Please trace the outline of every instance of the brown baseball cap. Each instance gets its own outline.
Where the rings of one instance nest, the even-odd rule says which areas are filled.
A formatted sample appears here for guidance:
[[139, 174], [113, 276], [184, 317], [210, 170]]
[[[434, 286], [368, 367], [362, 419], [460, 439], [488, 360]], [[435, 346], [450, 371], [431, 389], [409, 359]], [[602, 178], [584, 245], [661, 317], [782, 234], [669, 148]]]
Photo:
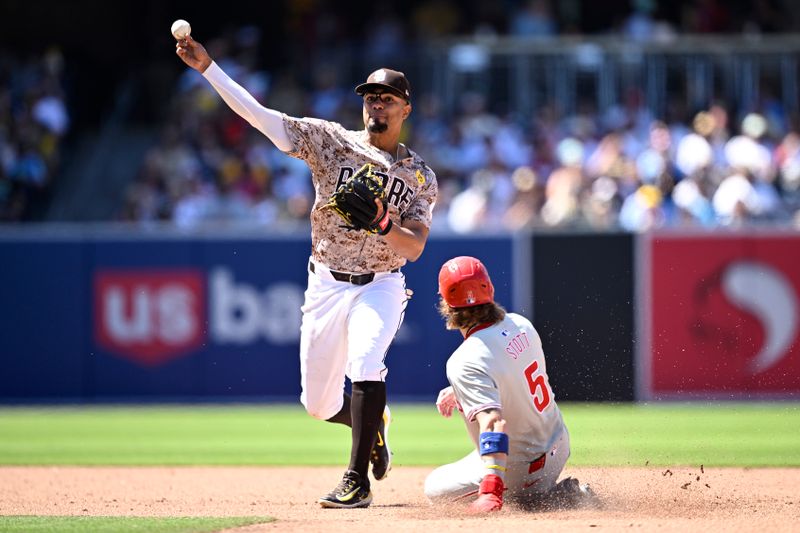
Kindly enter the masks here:
[[359, 85], [354, 89], [358, 95], [362, 95], [376, 88], [383, 88], [410, 102], [410, 92], [411, 88], [409, 83], [403, 72], [398, 71], [386, 68], [380, 68], [369, 75], [365, 83]]

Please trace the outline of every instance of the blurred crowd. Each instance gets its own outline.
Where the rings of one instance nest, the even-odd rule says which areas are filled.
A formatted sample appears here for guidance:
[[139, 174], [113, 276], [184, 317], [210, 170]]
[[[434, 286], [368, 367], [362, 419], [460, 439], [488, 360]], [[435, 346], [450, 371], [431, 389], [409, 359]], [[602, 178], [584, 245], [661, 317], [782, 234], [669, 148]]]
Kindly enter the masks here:
[[[424, 158], [438, 175], [440, 195], [434, 214], [434, 228], [466, 233], [480, 229], [588, 228], [642, 231], [662, 227], [703, 227], [763, 224], [800, 225], [800, 128], [783, 104], [765, 91], [756, 108], [734, 113], [722, 102], [715, 102], [700, 110], [688, 110], [677, 97], [669, 106], [668, 116], [653, 116], [638, 89], [629, 87], [621, 104], [598, 110], [591, 99], [582, 102], [577, 113], [565, 116], [554, 102], [541, 107], [531, 117], [492, 111], [484, 96], [471, 92], [461, 93], [457, 114], [447, 119], [435, 94], [415, 94], [413, 112], [401, 139]], [[188, 69], [182, 77], [159, 142], [147, 155], [138, 179], [129, 190], [122, 219], [144, 222], [169, 219], [182, 228], [209, 222], [273, 226], [307, 220], [314, 197], [307, 165], [280, 152], [269, 141], [230, 110], [199, 74]], [[258, 69], [255, 51], [259, 36], [256, 28], [245, 28], [232, 39], [206, 43], [221, 67], [265, 105], [296, 116], [312, 116], [336, 121], [352, 129], [362, 129], [361, 102], [351, 89], [358, 80], [341, 80], [335, 68], [316, 68], [312, 88], [306, 90], [289, 74], [271, 73]]]
[[59, 49], [52, 48], [39, 57], [24, 59], [0, 49], [0, 221], [18, 221], [30, 218], [32, 209], [51, 192], [53, 180], [59, 171], [62, 141], [69, 128], [70, 120], [65, 102], [63, 79], [63, 59]]
[[[638, 88], [628, 88], [618, 105], [598, 110], [594, 94], [587, 94], [574, 113], [566, 114], [557, 101], [543, 102], [531, 116], [516, 115], [477, 92], [461, 92], [455, 113], [440, 100], [441, 95], [414, 91], [414, 110], [403, 132], [403, 142], [420, 154], [437, 173], [441, 191], [434, 215], [434, 227], [464, 233], [481, 228], [500, 229], [584, 227], [644, 231], [654, 227], [756, 224], [796, 224], [800, 218], [800, 128], [788, 109], [768, 91], [748, 109], [735, 109], [726, 101], [709, 102], [705, 109], [688, 109], [675, 94], [666, 116], [652, 116]], [[281, 4], [279, 31], [261, 33], [269, 24], [223, 29], [218, 39], [201, 39], [222, 68], [264, 104], [293, 116], [312, 116], [336, 121], [351, 129], [362, 129], [361, 102], [351, 89], [367, 75], [359, 65], [387, 66], [413, 72], [413, 58], [434, 40], [449, 36], [512, 36], [540, 40], [568, 34], [615, 34], [634, 41], [675, 39], [680, 33], [769, 33], [799, 30], [785, 0], [690, 0], [674, 3], [663, 0], [635, 0], [612, 8], [578, 0], [416, 0], [378, 3], [355, 12], [329, 0], [290, 0]], [[314, 193], [306, 163], [284, 155], [251, 126], [231, 112], [200, 75], [188, 69], [180, 77], [159, 127], [159, 140], [146, 154], [136, 180], [127, 188], [118, 218], [142, 223], [168, 221], [182, 227], [213, 223], [277, 226], [307, 223]], [[35, 207], [45, 205], [61, 169], [64, 138], [79, 117], [70, 117], [64, 86], [64, 60], [56, 47], [28, 59], [0, 50], [0, 220], [36, 219]], [[172, 68], [177, 60], [169, 50], [156, 52]], [[164, 93], [156, 90], [159, 109]]]
[[463, 108], [459, 120], [445, 129], [427, 126], [418, 131], [418, 139], [431, 164], [439, 171], [443, 191], [441, 216], [452, 231], [467, 232], [486, 227], [501, 227], [513, 230], [529, 227], [623, 229], [629, 231], [644, 231], [661, 227], [702, 227], [765, 224], [790, 224], [800, 222], [800, 138], [776, 102], [768, 115], [754, 111], [745, 115], [740, 123], [731, 120], [723, 104], [715, 104], [697, 114], [688, 122], [651, 116], [634, 90], [625, 105], [601, 111], [590, 110], [571, 116], [561, 116], [546, 106], [527, 124], [485, 112], [478, 99]]

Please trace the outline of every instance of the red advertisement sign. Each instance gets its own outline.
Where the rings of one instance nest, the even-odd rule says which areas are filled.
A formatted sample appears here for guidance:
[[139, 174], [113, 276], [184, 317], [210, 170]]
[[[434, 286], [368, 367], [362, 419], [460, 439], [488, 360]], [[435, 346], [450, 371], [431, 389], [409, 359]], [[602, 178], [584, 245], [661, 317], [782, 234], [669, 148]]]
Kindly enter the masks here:
[[183, 355], [201, 346], [205, 337], [206, 310], [205, 279], [199, 270], [167, 270], [99, 271], [94, 276], [94, 320], [95, 340], [99, 346], [111, 352], [146, 366], [158, 365]]
[[643, 318], [644, 348], [640, 356], [640, 395], [644, 398], [674, 398], [741, 399], [765, 397], [800, 397], [800, 236], [734, 236], [730, 235], [680, 236], [653, 235], [646, 247], [649, 257], [640, 271], [649, 274], [640, 303], [649, 315]]

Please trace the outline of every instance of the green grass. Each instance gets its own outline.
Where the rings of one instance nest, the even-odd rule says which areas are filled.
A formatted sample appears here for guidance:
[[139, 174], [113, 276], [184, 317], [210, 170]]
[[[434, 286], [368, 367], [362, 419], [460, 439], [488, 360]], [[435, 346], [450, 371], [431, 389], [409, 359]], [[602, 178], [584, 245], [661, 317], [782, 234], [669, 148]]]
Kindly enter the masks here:
[[[308, 416], [300, 406], [270, 405], [236, 406], [4, 408], [0, 410], [0, 465], [342, 465], [349, 456], [349, 430], [343, 426], [323, 423]], [[645, 465], [772, 466], [800, 466], [800, 405], [791, 403], [710, 405], [686, 404], [637, 405], [562, 404], [572, 443], [571, 465]], [[390, 434], [396, 465], [437, 465], [456, 460], [467, 453], [471, 447], [460, 419], [441, 419], [432, 405], [397, 404], [393, 406], [394, 423]]]
[[103, 517], [59, 516], [0, 516], [0, 531], [7, 533], [200, 533], [220, 531], [224, 529], [270, 522], [275, 519], [267, 517], [171, 517], [166, 518], [154, 517]]
[[755, 403], [751, 404], [725, 404], [713, 406], [694, 404], [632, 405], [569, 405], [565, 407], [564, 417], [570, 432], [573, 453], [569, 464], [578, 465], [642, 465], [648, 462], [652, 465], [694, 465], [701, 464], [719, 466], [800, 466], [800, 404], [771, 404]]

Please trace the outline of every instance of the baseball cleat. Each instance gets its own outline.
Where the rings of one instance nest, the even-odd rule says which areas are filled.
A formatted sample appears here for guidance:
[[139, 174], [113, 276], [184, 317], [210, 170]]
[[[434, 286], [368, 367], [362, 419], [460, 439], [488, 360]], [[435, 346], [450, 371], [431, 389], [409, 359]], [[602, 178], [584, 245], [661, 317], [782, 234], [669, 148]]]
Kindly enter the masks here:
[[378, 433], [375, 445], [371, 453], [370, 460], [372, 464], [372, 471], [374, 479], [378, 481], [385, 479], [391, 469], [392, 454], [388, 442], [388, 432], [391, 421], [391, 413], [387, 404], [384, 410], [381, 422], [379, 426]]
[[597, 496], [588, 484], [581, 484], [577, 479], [570, 477], [563, 479], [552, 489], [551, 494], [555, 499], [557, 504], [567, 507], [577, 507], [583, 505], [592, 504], [597, 502]]
[[372, 501], [372, 494], [369, 486], [368, 481], [364, 482], [359, 474], [354, 471], [349, 470], [345, 472], [342, 480], [333, 491], [318, 500], [319, 504], [324, 508], [364, 508], [369, 506]]
[[480, 514], [501, 511], [503, 504], [503, 493], [505, 489], [503, 480], [498, 475], [489, 474], [484, 477], [479, 486], [478, 497], [475, 501], [471, 503], [467, 509], [468, 514]]

